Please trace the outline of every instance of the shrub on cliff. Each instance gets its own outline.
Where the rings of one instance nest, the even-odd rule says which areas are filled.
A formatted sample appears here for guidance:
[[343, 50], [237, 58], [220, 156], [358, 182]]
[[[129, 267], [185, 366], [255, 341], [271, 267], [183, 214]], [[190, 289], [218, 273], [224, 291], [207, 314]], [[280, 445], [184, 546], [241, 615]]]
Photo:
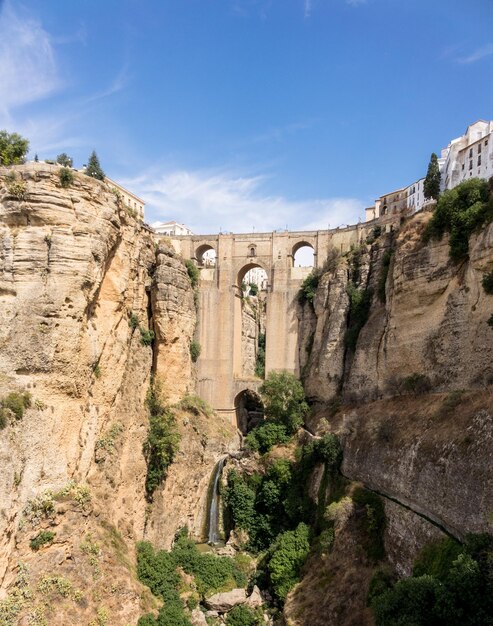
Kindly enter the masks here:
[[237, 605], [227, 614], [226, 621], [227, 626], [260, 626], [265, 623], [261, 611], [256, 611], [245, 605]]
[[193, 288], [197, 287], [199, 280], [200, 274], [199, 270], [193, 261], [189, 259], [185, 260], [185, 264], [190, 281]]
[[360, 331], [367, 322], [370, 310], [372, 293], [370, 289], [358, 289], [354, 282], [348, 282], [347, 291], [349, 298], [349, 304], [348, 327], [345, 336], [345, 344], [347, 348], [353, 351], [355, 350]]
[[374, 610], [376, 626], [385, 626], [403, 624], [450, 626], [486, 626], [490, 624], [493, 611], [493, 577], [491, 567], [493, 559], [493, 536], [485, 534], [467, 536], [463, 546], [450, 539], [446, 539], [425, 547], [416, 560], [413, 577], [399, 581], [390, 589], [375, 594], [371, 603]]
[[193, 339], [190, 343], [190, 352], [191, 358], [193, 363], [197, 362], [198, 359], [201, 353], [201, 346], [199, 342]]
[[289, 591], [299, 580], [299, 574], [302, 566], [307, 558], [310, 548], [310, 529], [306, 524], [300, 523], [295, 530], [282, 533], [275, 542], [270, 551], [270, 557], [268, 561], [268, 572], [273, 591], [279, 600], [284, 601]]
[[286, 443], [290, 440], [290, 436], [287, 433], [286, 426], [280, 423], [274, 422], [270, 420], [266, 420], [265, 422], [255, 427], [245, 438], [245, 444], [250, 450], [264, 454], [276, 445], [281, 445]]
[[284, 371], [278, 372], [270, 372], [267, 378], [261, 386], [259, 390], [262, 398], [266, 417], [284, 425], [288, 434], [294, 433], [303, 423], [305, 417], [309, 410], [308, 404], [306, 402], [303, 387], [300, 381], [291, 373]]
[[482, 285], [485, 292], [485, 293], [489, 294], [493, 294], [493, 271], [483, 275], [482, 281]]
[[298, 294], [298, 301], [301, 305], [307, 302], [312, 303], [320, 280], [320, 275], [314, 270], [305, 278], [301, 286], [300, 290]]
[[29, 141], [16, 133], [9, 134], [6, 130], [0, 130], [0, 165], [8, 166], [8, 165], [24, 163], [26, 155], [29, 149]]
[[163, 481], [166, 477], [169, 466], [172, 462], [179, 448], [180, 436], [176, 426], [176, 420], [173, 412], [162, 404], [160, 396], [160, 389], [158, 383], [153, 383], [148, 391], [147, 404], [149, 411], [149, 428], [146, 440], [143, 447], [144, 456], [147, 463], [146, 490], [147, 497], [150, 501], [155, 490]]
[[63, 188], [68, 188], [72, 183], [73, 185], [74, 177], [73, 172], [68, 168], [64, 167], [60, 169], [59, 174], [60, 183]]
[[26, 409], [30, 407], [32, 402], [31, 394], [28, 392], [18, 393], [20, 392], [11, 392], [0, 400], [0, 409], [6, 409], [12, 412], [16, 419], [22, 419], [23, 416]]
[[469, 238], [471, 234], [493, 219], [493, 199], [487, 182], [477, 178], [472, 178], [464, 181], [452, 189], [445, 191], [440, 197], [432, 218], [429, 222], [424, 233], [424, 240], [435, 239], [441, 239], [445, 231], [450, 233], [450, 257], [455, 262], [459, 262], [468, 256], [469, 248]]

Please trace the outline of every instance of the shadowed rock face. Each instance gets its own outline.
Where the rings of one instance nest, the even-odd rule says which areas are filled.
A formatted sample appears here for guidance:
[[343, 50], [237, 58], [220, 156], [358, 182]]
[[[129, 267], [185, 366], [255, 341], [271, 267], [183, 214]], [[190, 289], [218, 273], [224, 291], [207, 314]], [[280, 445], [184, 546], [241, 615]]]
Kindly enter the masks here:
[[[161, 379], [168, 402], [172, 403], [195, 389], [189, 348], [195, 325], [193, 293], [186, 269], [172, 249], [163, 244], [157, 248], [152, 234], [130, 215], [105, 184], [74, 172], [74, 182], [67, 190], [60, 187], [57, 167], [38, 163], [0, 170], [0, 399], [12, 391], [29, 390], [33, 401], [21, 420], [10, 419], [0, 438], [0, 594], [10, 587], [17, 575], [17, 561], [24, 560], [35, 585], [50, 564], [50, 575], [70, 576], [80, 536], [85, 531], [99, 537], [102, 522], [113, 527], [129, 553], [125, 558], [132, 564], [134, 543], [145, 535], [160, 544], [169, 544], [178, 527], [188, 522], [200, 534], [202, 519], [201, 503], [215, 462], [235, 440], [235, 432], [218, 419], [181, 413], [177, 425], [182, 434], [182, 446], [166, 485], [166, 498], [158, 489], [154, 511], [165, 521], [158, 525], [152, 516], [146, 520], [145, 481], [146, 465], [142, 450], [149, 422], [145, 400], [152, 372]], [[45, 523], [65, 538], [62, 545], [65, 557], [53, 560], [50, 556], [56, 545], [44, 548], [47, 558], [41, 560], [29, 547], [30, 535], [18, 528], [27, 501], [49, 489], [59, 491], [71, 481], [88, 485], [93, 505], [90, 511], [67, 517], [64, 508]], [[121, 578], [123, 587], [136, 591], [113, 603], [112, 624], [135, 623], [143, 611], [140, 585], [135, 582], [132, 565], [117, 574], [112, 559], [105, 557], [107, 548], [101, 546], [102, 579]], [[18, 199], [9, 192], [11, 171], [25, 184], [24, 198]], [[81, 608], [74, 604], [73, 613], [50, 616], [49, 624], [68, 624]], [[154, 345], [145, 346], [141, 339], [141, 329], [155, 331]], [[96, 604], [91, 600], [86, 614], [89, 621], [95, 617]], [[75, 543], [66, 542], [67, 533], [73, 533]], [[176, 492], [186, 495], [177, 499]]]
[[[362, 254], [359, 286], [371, 289], [373, 293], [368, 320], [361, 330], [354, 355], [344, 350], [344, 339], [349, 311], [349, 299], [346, 291], [350, 272], [347, 259], [342, 259], [336, 270], [323, 276], [314, 301], [313, 311], [309, 304], [301, 314], [301, 325], [310, 327], [312, 335], [311, 355], [304, 369], [307, 394], [315, 400], [326, 401], [340, 391], [349, 399], [367, 399], [394, 394], [396, 382], [415, 373], [427, 375], [436, 390], [480, 388], [493, 382], [493, 350], [492, 331], [486, 322], [493, 310], [492, 298], [484, 292], [481, 282], [484, 273], [493, 270], [493, 223], [470, 239], [470, 259], [457, 266], [450, 261], [447, 235], [440, 241], [423, 245], [421, 235], [430, 214], [417, 214], [397, 236], [386, 284], [386, 302], [382, 303], [378, 296], [383, 253], [391, 244], [389, 238], [382, 237]], [[309, 332], [305, 331], [304, 344], [306, 348]]]

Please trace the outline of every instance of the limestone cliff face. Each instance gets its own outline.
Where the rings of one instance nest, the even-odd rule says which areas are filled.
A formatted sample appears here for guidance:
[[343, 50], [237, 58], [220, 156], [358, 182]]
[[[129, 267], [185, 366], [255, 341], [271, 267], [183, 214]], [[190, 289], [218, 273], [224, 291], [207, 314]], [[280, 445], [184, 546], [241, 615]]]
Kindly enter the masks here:
[[[171, 521], [164, 529], [150, 523], [144, 488], [146, 465], [142, 450], [148, 427], [148, 416], [145, 400], [152, 373], [160, 378], [170, 404], [194, 390], [194, 379], [189, 347], [196, 323], [193, 291], [184, 265], [164, 243], [157, 247], [153, 235], [130, 214], [107, 185], [74, 172], [74, 182], [66, 190], [59, 185], [59, 168], [40, 163], [0, 170], [0, 399], [12, 392], [30, 391], [33, 401], [20, 420], [10, 414], [5, 428], [0, 432], [0, 599], [11, 589], [19, 576], [18, 561], [23, 561], [34, 589], [42, 576], [68, 577], [74, 589], [84, 581], [84, 563], [88, 554], [100, 560], [97, 585], [106, 589], [115, 581], [113, 596], [102, 600], [114, 624], [134, 623], [143, 611], [142, 588], [133, 578], [133, 545], [147, 533], [156, 543], [168, 543], [179, 525], [189, 520], [197, 504], [194, 496], [178, 507], [180, 515], [174, 515], [174, 501], [159, 493]], [[177, 466], [164, 489], [168, 492], [183, 488], [187, 471], [195, 472], [197, 484], [207, 483], [215, 462], [228, 447], [231, 434], [214, 416], [206, 425], [201, 417], [186, 426], [194, 435], [184, 436]], [[29, 540], [44, 528], [56, 533], [54, 543], [38, 553], [29, 548]], [[53, 501], [31, 528], [28, 514], [37, 498]], [[75, 602], [71, 615], [50, 615], [49, 624], [68, 624], [81, 611]], [[84, 595], [88, 622], [99, 606]], [[185, 459], [191, 441], [205, 458]], [[90, 501], [80, 505], [79, 485], [87, 486]], [[81, 548], [87, 534], [98, 547]], [[34, 590], [32, 606], [24, 607], [24, 615], [36, 610]], [[154, 345], [149, 345], [149, 329], [155, 332]], [[123, 558], [123, 569], [117, 571], [118, 554]]]
[[[344, 340], [350, 314], [348, 287], [353, 269], [350, 257], [342, 258], [337, 266], [322, 277], [312, 306], [307, 304], [300, 315], [302, 341], [299, 354], [308, 348], [309, 354], [304, 370], [305, 387], [309, 396], [320, 404], [308, 426], [315, 431], [328, 427], [340, 435], [344, 450], [343, 474], [352, 480], [360, 481], [383, 496], [386, 508], [387, 524], [385, 539], [387, 556], [399, 575], [410, 575], [416, 553], [426, 542], [447, 532], [460, 539], [469, 532], [491, 532], [493, 504], [492, 444], [493, 407], [491, 403], [491, 385], [493, 381], [493, 329], [486, 323], [493, 311], [493, 297], [485, 293], [481, 283], [483, 275], [493, 269], [493, 223], [471, 237], [469, 259], [458, 266], [450, 262], [448, 237], [424, 245], [421, 234], [431, 214], [421, 213], [413, 217], [393, 239], [388, 236], [379, 238], [365, 249], [359, 284], [372, 292], [367, 320], [362, 327], [353, 351]], [[429, 382], [431, 392], [403, 394], [402, 383], [415, 373]], [[385, 303], [380, 299], [385, 250], [393, 250], [385, 286]], [[335, 414], [333, 403], [327, 404], [336, 395], [343, 400], [342, 408]]]
[[[416, 215], [399, 233], [394, 244], [389, 238], [381, 237], [370, 247], [366, 245], [359, 284], [373, 291], [369, 316], [359, 335], [354, 356], [344, 349], [344, 337], [349, 311], [347, 285], [351, 270], [348, 260], [343, 258], [335, 270], [324, 275], [314, 300], [314, 313], [307, 304], [302, 315], [302, 325], [314, 316], [311, 354], [305, 369], [305, 383], [308, 394], [315, 400], [324, 401], [341, 392], [348, 398], [365, 399], [394, 394], [396, 383], [415, 372], [428, 376], [434, 389], [443, 390], [483, 387], [493, 382], [493, 344], [491, 328], [486, 323], [492, 311], [492, 298], [484, 292], [481, 283], [482, 275], [493, 268], [493, 223], [470, 239], [470, 259], [458, 267], [449, 260], [448, 235], [438, 242], [422, 243], [422, 232], [430, 214], [422, 213]], [[394, 247], [386, 284], [386, 300], [383, 304], [377, 295], [382, 271], [382, 256], [390, 246]]]

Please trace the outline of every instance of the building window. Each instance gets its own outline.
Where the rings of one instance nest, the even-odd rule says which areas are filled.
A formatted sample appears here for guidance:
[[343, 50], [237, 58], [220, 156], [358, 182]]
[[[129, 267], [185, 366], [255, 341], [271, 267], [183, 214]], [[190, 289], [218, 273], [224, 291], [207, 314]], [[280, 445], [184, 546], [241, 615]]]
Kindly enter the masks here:
[[469, 153], [469, 157], [472, 157], [473, 152], [472, 148], [470, 148]]
[[255, 257], [256, 255], [256, 251], [255, 246], [251, 246], [250, 249], [250, 257]]
[[484, 145], [487, 146], [488, 144], [488, 139], [486, 139]]
[[465, 168], [465, 164], [462, 164], [462, 170], [466, 169]]
[[472, 170], [473, 166], [473, 164], [472, 160], [470, 160], [469, 165], [469, 170]]
[[482, 153], [481, 152], [482, 146], [480, 142], [478, 145], [478, 154]]
[[481, 165], [481, 155], [479, 155], [478, 158], [478, 167], [482, 166]]

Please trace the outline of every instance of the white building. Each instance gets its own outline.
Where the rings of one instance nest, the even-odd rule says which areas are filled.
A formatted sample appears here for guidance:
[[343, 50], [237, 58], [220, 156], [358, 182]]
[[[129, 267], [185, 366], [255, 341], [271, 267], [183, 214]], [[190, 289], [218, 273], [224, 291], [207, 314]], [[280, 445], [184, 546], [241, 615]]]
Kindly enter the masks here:
[[420, 210], [423, 206], [425, 202], [424, 191], [424, 184], [425, 178], [422, 178], [408, 186], [406, 190], [407, 198], [407, 203], [408, 213], [414, 213]]
[[446, 148], [442, 150], [439, 162], [441, 174], [441, 190], [451, 189], [469, 177], [476, 177], [488, 180], [493, 174], [493, 121], [479, 120], [467, 127], [464, 135], [451, 141]]
[[144, 220], [144, 214], [145, 202], [137, 196], [125, 188], [120, 184], [105, 176], [105, 182], [112, 188], [116, 189], [120, 194], [123, 202], [128, 208], [137, 213], [139, 219]]
[[187, 226], [180, 224], [175, 221], [170, 221], [163, 223], [157, 222], [152, 225], [155, 231], [159, 234], [165, 236], [186, 236], [195, 234]]

